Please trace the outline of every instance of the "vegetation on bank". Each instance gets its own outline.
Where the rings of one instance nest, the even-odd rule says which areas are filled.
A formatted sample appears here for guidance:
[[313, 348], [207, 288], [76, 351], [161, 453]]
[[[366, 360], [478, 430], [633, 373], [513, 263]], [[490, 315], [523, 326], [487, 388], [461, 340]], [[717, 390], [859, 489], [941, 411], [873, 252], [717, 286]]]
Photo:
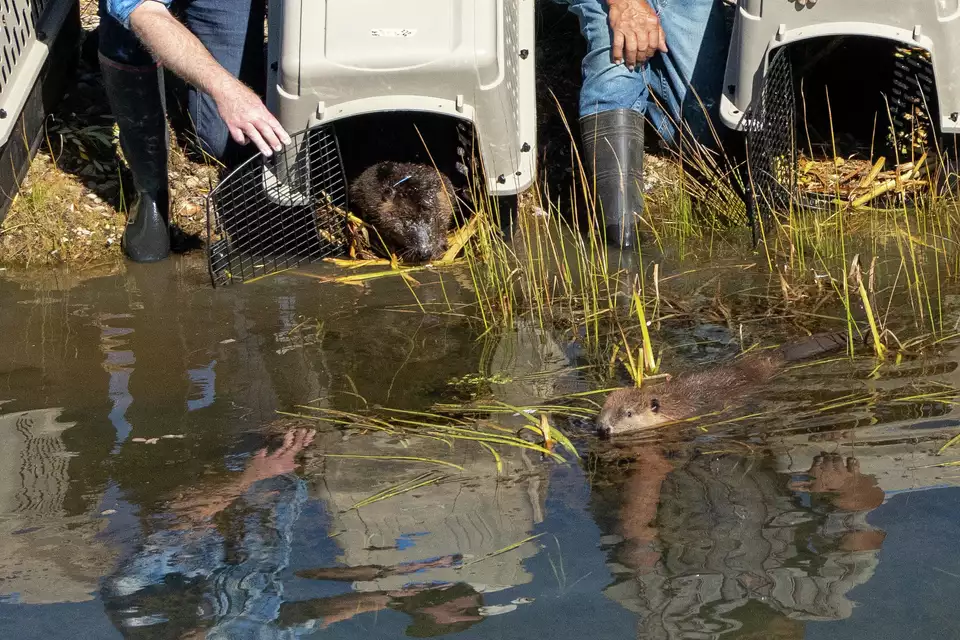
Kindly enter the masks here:
[[[503, 447], [516, 447], [558, 459], [558, 450], [577, 453], [558, 430], [554, 447], [544, 414], [589, 420], [599, 406], [597, 394], [629, 377], [639, 385], [672, 371], [682, 349], [701, 348], [711, 339], [698, 337], [697, 327], [716, 326], [742, 354], [798, 334], [843, 327], [850, 334], [851, 376], [863, 381], [897, 377], [905, 366], [915, 366], [931, 353], [959, 343], [960, 307], [954, 294], [960, 272], [960, 206], [939, 179], [951, 150], [925, 146], [901, 158], [854, 160], [829, 150], [815, 163], [812, 152], [801, 157], [801, 185], [821, 196], [817, 208], [787, 207], [763, 231], [760, 244], [753, 246], [731, 158], [701, 150], [670, 158], [647, 156], [648, 208], [639, 222], [641, 248], [623, 253], [610, 249], [592, 203], [589, 173], [578, 155], [574, 127], [579, 51], [558, 35], [565, 48], [546, 52], [541, 72], [552, 81], [540, 97], [541, 175], [537, 187], [525, 195], [513, 225], [506, 225], [494, 202], [478, 208], [458, 260], [410, 274], [394, 264], [351, 265], [348, 284], [363, 286], [372, 279], [401, 274], [421, 312], [467, 316], [482, 337], [513, 329], [519, 320], [581, 348], [598, 391], [554, 398], [537, 407], [511, 407], [493, 403], [482, 392], [464, 405], [439, 405], [428, 413], [404, 414], [382, 410], [340, 415], [308, 404], [296, 409], [298, 419], [404, 437], [467, 443], [485, 448], [498, 468]], [[122, 269], [119, 243], [132, 184], [117, 153], [116, 134], [93, 58], [82, 59], [78, 80], [47, 127], [47, 135], [23, 187], [0, 230], [0, 263], [30, 268], [60, 264], [102, 275], [113, 264]], [[949, 407], [955, 405], [956, 389], [933, 387], [862, 391], [838, 390], [797, 409], [779, 429], [807, 428], [825, 415], [848, 415], [862, 407], [871, 410], [848, 419], [853, 426], [900, 407]], [[206, 228], [204, 197], [217, 177], [217, 166], [191, 160], [181, 139], [171, 140], [172, 217], [184, 240], [202, 238]], [[451, 269], [473, 294], [472, 304], [421, 302], [418, 287], [445, 286]], [[530, 420], [523, 438], [493, 426], [477, 430], [475, 418], [506, 413]], [[355, 509], [442, 480], [439, 472], [369, 497]], [[700, 429], [745, 425], [771, 416], [758, 414], [700, 419]], [[493, 381], [500, 372], [480, 371], [478, 381]], [[84, 5], [88, 31], [95, 2]], [[487, 203], [475, 185], [475, 201]]]
[[[791, 206], [766, 229], [757, 248], [751, 244], [733, 159], [686, 144], [684, 157], [649, 157], [647, 165], [648, 207], [637, 229], [645, 240], [640, 249], [623, 254], [609, 249], [593, 208], [589, 173], [577, 153], [575, 119], [580, 49], [550, 45], [575, 34], [555, 33], [566, 24], [545, 29], [537, 71], [551, 79], [539, 97], [542, 168], [538, 186], [524, 197], [510, 237], [504, 236], [501, 212], [494, 206], [480, 208], [457, 268], [465, 269], [476, 295], [475, 315], [486, 331], [513, 326], [517, 318], [525, 315], [544, 327], [561, 327], [611, 363], [621, 363], [638, 379], [657, 372], [662, 357], [653, 346], [661, 326], [695, 316], [688, 301], [669, 290], [676, 281], [714, 277], [720, 272], [764, 274], [769, 290], [751, 294], [754, 310], [807, 330], [826, 323], [842, 323], [851, 333], [851, 344], [866, 326], [877, 354], [910, 346], [905, 334], [928, 341], [944, 338], [953, 326], [942, 295], [960, 270], [957, 242], [960, 216], [955, 199], [939, 190], [938, 169], [946, 166], [947, 151], [931, 146], [908, 145], [911, 157], [856, 162], [831, 153], [820, 164], [802, 156], [801, 179], [821, 192], [820, 206], [812, 211]], [[65, 264], [80, 268], [120, 260], [119, 241], [133, 185], [117, 153], [116, 134], [96, 67], [96, 58], [86, 46], [76, 83], [47, 127], [46, 138], [23, 187], [0, 231], [0, 263], [30, 267]], [[172, 214], [184, 248], [197, 246], [205, 231], [204, 196], [217, 178], [217, 166], [191, 160], [181, 137], [171, 139]], [[718, 288], [705, 315], [723, 319], [737, 334], [738, 313]], [[95, 24], [95, 2], [84, 5], [84, 24], [89, 32]], [[668, 271], [674, 264], [700, 264], [691, 276]], [[911, 329], [896, 324], [909, 308]], [[869, 209], [885, 197], [883, 209]]]
[[[0, 229], [0, 264], [12, 267], [31, 268], [47, 266], [65, 266], [80, 270], [121, 261], [120, 240], [124, 226], [126, 209], [134, 204], [132, 179], [119, 154], [116, 129], [101, 81], [93, 33], [98, 23], [96, 1], [85, 0], [81, 5], [81, 19], [85, 38], [74, 82], [46, 124], [39, 151]], [[170, 154], [171, 210], [181, 250], [196, 247], [206, 228], [204, 197], [217, 177], [216, 168], [208, 163], [191, 159], [187, 152], [188, 146], [182, 137], [172, 136]]]

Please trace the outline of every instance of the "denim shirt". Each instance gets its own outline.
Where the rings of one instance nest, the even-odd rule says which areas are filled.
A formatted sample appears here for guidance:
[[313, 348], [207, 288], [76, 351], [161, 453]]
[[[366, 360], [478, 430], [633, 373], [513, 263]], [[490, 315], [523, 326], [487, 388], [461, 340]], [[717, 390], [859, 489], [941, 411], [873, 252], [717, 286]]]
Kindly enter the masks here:
[[210, 626], [205, 637], [209, 640], [290, 640], [316, 633], [316, 621], [311, 621], [287, 628], [279, 628], [276, 623], [283, 598], [283, 585], [280, 574], [289, 564], [292, 545], [292, 530], [308, 497], [305, 481], [293, 476], [283, 476], [262, 481], [246, 495], [247, 506], [252, 511], [242, 518], [239, 560], [226, 561], [227, 542], [215, 528], [199, 530], [159, 530], [150, 535], [136, 554], [123, 563], [118, 571], [105, 581], [104, 597], [107, 607], [118, 614], [122, 627], [127, 629], [162, 625], [184, 617], [184, 612], [177, 612], [178, 601], [182, 604], [184, 580], [203, 592], [203, 617]]
[[130, 17], [134, 10], [146, 1], [156, 1], [166, 6], [171, 4], [173, 0], [106, 0], [107, 10], [108, 14], [128, 29], [130, 28]]

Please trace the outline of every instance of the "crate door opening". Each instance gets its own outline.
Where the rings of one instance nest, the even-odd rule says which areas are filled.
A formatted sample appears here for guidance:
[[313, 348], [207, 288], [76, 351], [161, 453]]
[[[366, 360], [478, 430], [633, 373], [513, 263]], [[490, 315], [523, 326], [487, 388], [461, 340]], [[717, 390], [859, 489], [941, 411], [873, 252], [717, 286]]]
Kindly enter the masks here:
[[[899, 195], [908, 195], [921, 184], [910, 180], [909, 165], [927, 151], [933, 152], [934, 136], [931, 123], [937, 121], [935, 87], [929, 53], [894, 41], [862, 36], [836, 36], [803, 40], [772, 51], [761, 99], [750, 108], [757, 125], [747, 128], [752, 177], [759, 190], [781, 195], [769, 199], [782, 208], [785, 195], [801, 206], [816, 206], [837, 200], [852, 202], [870, 193], [876, 179], [907, 175], [908, 181]], [[872, 168], [883, 157], [883, 165], [879, 174], [871, 175]]]

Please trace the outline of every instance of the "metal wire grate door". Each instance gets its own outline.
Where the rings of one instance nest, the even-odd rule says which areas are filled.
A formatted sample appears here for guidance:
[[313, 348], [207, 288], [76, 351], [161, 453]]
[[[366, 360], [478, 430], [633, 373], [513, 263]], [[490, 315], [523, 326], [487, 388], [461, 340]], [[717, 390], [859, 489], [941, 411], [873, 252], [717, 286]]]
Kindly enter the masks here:
[[224, 178], [207, 197], [208, 255], [210, 272], [215, 286], [247, 280], [344, 252], [347, 243], [346, 230], [347, 189], [337, 137], [331, 127], [318, 127], [294, 134], [292, 144], [270, 158], [259, 155], [249, 160]]

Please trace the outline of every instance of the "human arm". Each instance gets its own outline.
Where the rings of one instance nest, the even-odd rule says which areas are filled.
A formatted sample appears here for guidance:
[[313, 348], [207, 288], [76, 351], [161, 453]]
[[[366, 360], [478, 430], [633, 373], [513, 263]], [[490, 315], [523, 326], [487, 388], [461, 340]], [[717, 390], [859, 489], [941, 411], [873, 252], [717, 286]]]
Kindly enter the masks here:
[[266, 448], [259, 450], [252, 458], [243, 472], [224, 482], [198, 490], [191, 491], [190, 495], [180, 497], [171, 504], [172, 510], [194, 525], [206, 521], [228, 507], [258, 481], [294, 472], [296, 465], [296, 456], [314, 440], [315, 430], [297, 429], [285, 433], [282, 445], [269, 455]]
[[[874, 476], [861, 473], [859, 460], [849, 456], [845, 461], [842, 455], [823, 453], [816, 456], [808, 473], [809, 480], [790, 482], [791, 490], [826, 496], [837, 511], [836, 515], [868, 512], [880, 506], [885, 498], [885, 494]], [[885, 532], [875, 529], [862, 529], [851, 526], [842, 533], [838, 542], [838, 549], [845, 552], [875, 550], [880, 549], [885, 538]]]
[[870, 511], [881, 505], [885, 497], [884, 491], [879, 487], [875, 478], [871, 475], [861, 473], [859, 460], [849, 456], [845, 461], [842, 455], [824, 453], [815, 457], [808, 474], [809, 480], [792, 482], [789, 487], [794, 490], [827, 495], [835, 507], [843, 511]]
[[269, 156], [291, 142], [287, 133], [254, 92], [242, 83], [219, 64], [196, 37], [169, 12], [163, 3], [152, 0], [147, 0], [135, 8], [129, 15], [129, 26], [161, 64], [203, 92], [212, 97], [232, 137], [241, 145], [252, 141], [264, 155]]
[[656, 12], [650, 6], [646, 0], [607, 0], [610, 27], [613, 33], [613, 38], [611, 54], [614, 64], [624, 62], [631, 71], [637, 64], [641, 64], [653, 56], [658, 51], [665, 53], [668, 52], [665, 35]]

